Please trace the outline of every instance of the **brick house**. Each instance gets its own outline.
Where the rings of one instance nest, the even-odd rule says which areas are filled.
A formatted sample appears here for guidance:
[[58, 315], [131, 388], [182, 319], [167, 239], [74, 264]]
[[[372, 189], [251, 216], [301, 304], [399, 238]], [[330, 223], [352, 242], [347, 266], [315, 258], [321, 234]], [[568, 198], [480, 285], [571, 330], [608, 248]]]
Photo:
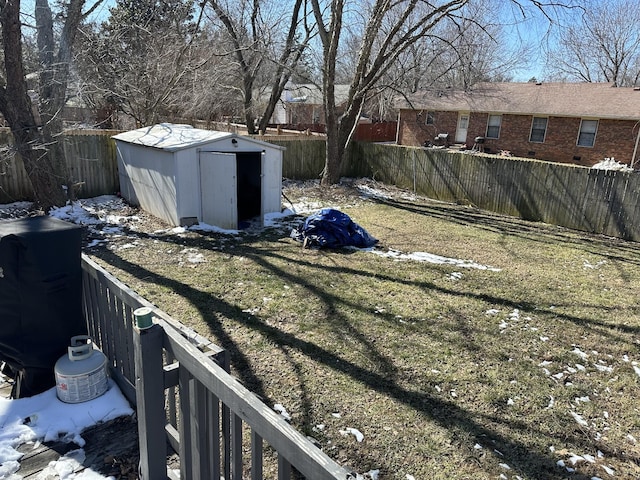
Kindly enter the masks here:
[[[484, 149], [488, 154], [507, 150], [514, 156], [590, 166], [606, 158], [614, 157], [618, 162], [639, 168], [640, 110], [640, 87], [616, 87], [608, 83], [482, 83], [467, 91], [449, 89], [421, 92], [398, 102], [399, 120], [397, 144], [419, 146], [432, 141], [440, 134], [448, 134], [448, 143], [465, 144], [469, 148]], [[481, 140], [476, 144], [477, 136]]]

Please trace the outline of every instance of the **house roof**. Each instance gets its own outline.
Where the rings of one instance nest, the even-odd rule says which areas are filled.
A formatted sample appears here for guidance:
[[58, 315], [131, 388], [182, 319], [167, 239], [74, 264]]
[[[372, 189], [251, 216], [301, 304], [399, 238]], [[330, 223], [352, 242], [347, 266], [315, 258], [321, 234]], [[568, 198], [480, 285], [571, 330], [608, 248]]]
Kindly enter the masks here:
[[[309, 105], [323, 105], [323, 96], [321, 88], [314, 84], [299, 84], [287, 83], [280, 99], [286, 103], [293, 103]], [[334, 86], [335, 92], [336, 104], [339, 105], [347, 101], [350, 85], [338, 84]], [[270, 93], [270, 89], [261, 96], [267, 100]]]
[[419, 92], [398, 102], [397, 107], [402, 109], [452, 111], [487, 112], [510, 114], [562, 116], [640, 120], [640, 90], [632, 87], [615, 87], [609, 83], [482, 83], [467, 91], [448, 89]]
[[[151, 147], [173, 152], [188, 148], [192, 148], [201, 146], [225, 139], [238, 138], [238, 134], [200, 129], [195, 128], [190, 125], [180, 124], [163, 123], [118, 134], [112, 137], [117, 140], [142, 146]], [[247, 137], [243, 137], [243, 140], [274, 149], [284, 150], [286, 148], [283, 147]]]

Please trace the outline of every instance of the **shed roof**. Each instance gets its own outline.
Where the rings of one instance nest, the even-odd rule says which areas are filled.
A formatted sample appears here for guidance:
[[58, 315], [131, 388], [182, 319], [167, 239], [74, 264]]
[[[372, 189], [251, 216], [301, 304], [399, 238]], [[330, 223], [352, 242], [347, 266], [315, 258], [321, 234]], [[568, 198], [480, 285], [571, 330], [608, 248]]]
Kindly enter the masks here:
[[[142, 146], [157, 148], [170, 152], [174, 152], [184, 149], [198, 147], [222, 140], [237, 137], [239, 135], [232, 133], [207, 130], [194, 128], [190, 125], [180, 124], [163, 123], [155, 125], [121, 133], [112, 137], [117, 140]], [[243, 137], [244, 140], [254, 143], [263, 147], [269, 147], [274, 149], [285, 150], [283, 147], [247, 137]]]
[[[283, 93], [284, 101], [290, 103], [297, 103], [313, 105], [323, 105], [323, 95], [322, 90], [319, 86], [312, 84], [288, 84]], [[341, 84], [334, 85], [334, 89], [336, 104], [339, 105], [347, 101], [350, 87], [349, 85]]]
[[171, 151], [200, 146], [218, 140], [231, 137], [232, 133], [203, 130], [194, 128], [190, 125], [163, 123], [155, 125], [121, 133], [113, 137], [114, 139], [129, 143]]
[[419, 92], [399, 101], [397, 107], [403, 109], [423, 109], [447, 111], [490, 112], [510, 114], [586, 117], [634, 120], [640, 119], [640, 90], [632, 87], [615, 87], [610, 83], [530, 83], [482, 83], [467, 91], [448, 89]]

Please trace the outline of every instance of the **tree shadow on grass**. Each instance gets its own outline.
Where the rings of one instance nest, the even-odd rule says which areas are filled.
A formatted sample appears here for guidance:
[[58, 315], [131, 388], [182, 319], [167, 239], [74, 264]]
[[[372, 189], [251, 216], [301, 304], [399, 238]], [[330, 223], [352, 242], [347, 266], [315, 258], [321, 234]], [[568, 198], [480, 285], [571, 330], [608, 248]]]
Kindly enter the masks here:
[[[342, 315], [338, 313], [338, 306], [361, 309], [362, 305], [349, 304], [341, 297], [316, 285], [308, 279], [277, 266], [274, 261], [290, 261], [280, 253], [253, 248], [250, 240], [236, 248], [232, 255], [242, 255], [284, 281], [300, 286], [311, 295], [321, 299], [333, 327], [354, 338], [368, 354], [376, 369], [365, 368], [328, 349], [272, 326], [259, 316], [246, 314], [241, 308], [198, 288], [155, 273], [141, 266], [130, 262], [107, 250], [98, 252], [100, 258], [146, 283], [161, 285], [180, 295], [194, 306], [207, 324], [219, 344], [229, 352], [234, 369], [244, 384], [261, 398], [267, 399], [264, 383], [251, 367], [251, 363], [240, 346], [224, 328], [222, 317], [257, 332], [283, 352], [299, 380], [304, 412], [304, 424], [308, 426], [311, 421], [310, 413], [313, 402], [304, 383], [303, 374], [291, 353], [296, 352], [324, 365], [338, 373], [345, 375], [375, 391], [407, 406], [456, 435], [472, 438], [480, 444], [490, 439], [495, 449], [508, 456], [512, 470], [532, 478], [562, 479], [566, 477], [566, 471], [557, 467], [554, 458], [541, 453], [530, 451], [527, 445], [502, 433], [505, 428], [516, 430], [530, 430], [531, 426], [523, 422], [495, 417], [488, 419], [497, 428], [491, 428], [479, 422], [478, 415], [451, 401], [436, 397], [426, 392], [403, 387], [396, 380], [397, 369], [393, 361], [385, 355]], [[471, 297], [491, 304], [514, 308], [535, 309], [535, 305], [514, 304], [510, 299], [449, 289], [427, 282], [414, 282], [377, 274], [376, 278], [455, 296]], [[554, 315], [593, 330], [608, 337], [608, 341], [626, 341], [621, 333], [640, 333], [640, 328], [623, 325], [615, 326], [602, 322], [563, 315], [553, 310]], [[335, 264], [323, 268], [336, 274], [373, 277], [371, 273], [364, 272]], [[570, 436], [575, 444], [590, 448], [593, 444], [578, 433], [561, 432], [563, 442]], [[204, 248], [202, 241], [167, 237], [163, 241], [178, 243], [182, 246]], [[478, 348], [471, 341], [455, 346], [473, 350]], [[298, 261], [299, 266], [319, 268], [310, 262]], [[574, 478], [589, 478], [575, 474]], [[471, 335], [467, 331], [465, 338], [470, 339]]]

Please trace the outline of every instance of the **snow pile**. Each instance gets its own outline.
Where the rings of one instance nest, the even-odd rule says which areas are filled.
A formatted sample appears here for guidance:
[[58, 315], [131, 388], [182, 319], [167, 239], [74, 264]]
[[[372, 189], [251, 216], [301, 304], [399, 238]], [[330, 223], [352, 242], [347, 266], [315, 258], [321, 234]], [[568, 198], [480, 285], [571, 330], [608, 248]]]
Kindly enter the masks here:
[[[379, 250], [371, 249], [370, 251], [375, 254], [380, 256], [392, 258], [397, 261], [408, 260], [437, 264], [450, 265], [461, 268], [471, 268], [498, 272], [502, 270], [495, 267], [483, 265], [470, 260], [464, 260], [446, 257], [424, 252], [416, 252], [407, 254], [391, 249], [385, 252]], [[459, 274], [453, 277], [459, 278]]]
[[347, 427], [343, 430], [339, 430], [339, 433], [344, 436], [350, 435], [350, 434], [354, 436], [357, 442], [361, 442], [364, 440], [364, 436], [358, 429], [351, 427]]
[[124, 216], [116, 216], [105, 213], [108, 211], [123, 209], [125, 205], [122, 199], [115, 196], [107, 195], [74, 202], [62, 207], [55, 207], [50, 211], [50, 215], [54, 217], [81, 225], [94, 225], [113, 224], [118, 225], [134, 218]]
[[634, 171], [634, 169], [625, 164], [621, 163], [617, 161], [612, 157], [608, 157], [603, 160], [599, 162], [591, 167], [592, 169], [607, 170], [613, 170], [617, 171], [630, 172]]
[[[83, 448], [85, 442], [81, 436], [81, 432], [88, 427], [120, 417], [132, 415], [134, 412], [114, 382], [110, 380], [109, 389], [101, 396], [86, 402], [74, 404], [64, 403], [57, 398], [55, 387], [32, 397], [16, 399], [0, 399], [0, 477], [15, 480], [23, 478], [16, 474], [20, 467], [19, 460], [23, 454], [15, 449], [24, 443], [33, 443], [37, 446], [40, 442], [57, 441], [72, 442]], [[84, 459], [84, 452], [81, 448], [69, 453], [56, 462], [52, 462], [47, 468], [50, 473], [56, 472], [60, 479], [74, 479], [105, 478], [94, 472], [85, 470], [80, 474], [75, 474]]]
[[[140, 247], [142, 243], [136, 242], [140, 219], [137, 215], [127, 214], [130, 208], [123, 199], [114, 195], [103, 195], [98, 197], [75, 201], [66, 206], [52, 209], [50, 215], [54, 217], [86, 227], [93, 239], [88, 243], [86, 248], [105, 247], [117, 250]], [[384, 251], [371, 248], [361, 250], [398, 261], [414, 261], [449, 265], [460, 268], [471, 268], [499, 272], [499, 268], [483, 265], [473, 261], [445, 257], [425, 252], [406, 253], [391, 249]], [[292, 204], [290, 209], [285, 209], [279, 213], [272, 213], [264, 215], [264, 226], [276, 228], [286, 226], [291, 222], [300, 222], [296, 215], [313, 212], [326, 207], [319, 203], [309, 201], [303, 197], [302, 201]], [[203, 223], [199, 223], [189, 227], [173, 227], [148, 233], [150, 236], [161, 235], [182, 235], [188, 232], [208, 232], [236, 236], [243, 234], [240, 230], [224, 229]], [[31, 205], [28, 201], [5, 205], [0, 205], [0, 218], [17, 218], [25, 215]], [[358, 185], [359, 191], [370, 198], [389, 198], [389, 193], [367, 185]], [[181, 254], [186, 254], [186, 262], [192, 266], [205, 262], [204, 256], [196, 251], [182, 250]], [[118, 245], [109, 245], [112, 240], [132, 237], [134, 241]], [[450, 275], [451, 280], [460, 280], [463, 276], [458, 271]], [[181, 259], [180, 264], [185, 264]]]
[[276, 403], [273, 408], [276, 412], [278, 412], [283, 419], [288, 422], [292, 421], [291, 420], [291, 416], [283, 405], [279, 403]]

